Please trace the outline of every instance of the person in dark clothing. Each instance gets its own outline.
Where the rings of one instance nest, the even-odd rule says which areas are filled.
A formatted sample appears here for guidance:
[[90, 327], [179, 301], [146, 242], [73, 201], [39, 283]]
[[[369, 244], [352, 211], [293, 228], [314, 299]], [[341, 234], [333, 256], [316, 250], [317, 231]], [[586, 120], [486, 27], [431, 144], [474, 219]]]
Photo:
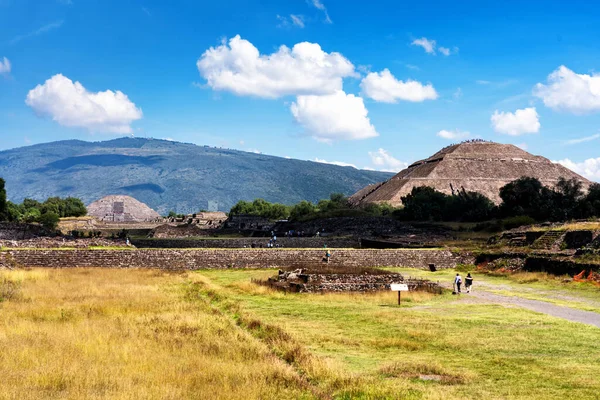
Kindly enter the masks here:
[[472, 282], [473, 284], [473, 278], [472, 278], [470, 273], [468, 273], [465, 279], [465, 282], [466, 292], [469, 293], [471, 292]]

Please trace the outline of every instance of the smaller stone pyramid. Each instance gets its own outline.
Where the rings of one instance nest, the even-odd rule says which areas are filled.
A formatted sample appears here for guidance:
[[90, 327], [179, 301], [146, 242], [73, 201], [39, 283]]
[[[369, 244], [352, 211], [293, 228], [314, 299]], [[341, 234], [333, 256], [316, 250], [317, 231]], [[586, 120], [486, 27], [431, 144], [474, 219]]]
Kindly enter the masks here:
[[122, 195], [110, 195], [92, 203], [87, 207], [88, 215], [95, 217], [100, 220], [106, 222], [145, 222], [155, 220], [161, 217], [158, 213], [143, 203], [130, 196]]

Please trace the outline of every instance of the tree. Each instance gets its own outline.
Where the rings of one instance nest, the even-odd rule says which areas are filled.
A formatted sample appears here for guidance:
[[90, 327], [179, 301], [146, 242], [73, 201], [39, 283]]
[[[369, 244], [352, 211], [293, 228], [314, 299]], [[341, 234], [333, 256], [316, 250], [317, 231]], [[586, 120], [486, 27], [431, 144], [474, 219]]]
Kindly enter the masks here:
[[495, 208], [495, 206], [492, 201], [480, 193], [476, 192], [467, 192], [463, 189], [458, 195], [450, 196], [445, 212], [444, 220], [448, 221], [457, 220], [471, 222], [478, 222], [488, 220], [492, 218]]
[[316, 212], [316, 206], [310, 202], [304, 200], [292, 207], [290, 211], [290, 220], [298, 220]]
[[0, 178], [0, 221], [4, 221], [8, 219], [8, 208], [6, 192], [5, 187], [5, 183], [4, 179]]
[[276, 220], [287, 219], [289, 216], [290, 211], [288, 207], [282, 204], [278, 203], [273, 203], [275, 204], [272, 204], [270, 209], [266, 217], [272, 220]]
[[556, 221], [562, 221], [575, 218], [580, 218], [585, 216], [585, 204], [582, 202], [585, 198], [581, 182], [573, 178], [569, 180], [560, 177], [553, 192], [553, 203], [552, 212], [550, 218]]
[[26, 197], [23, 201], [22, 206], [25, 211], [31, 210], [32, 209], [36, 209], [40, 210], [42, 205], [41, 203], [36, 200], [27, 198]]
[[23, 215], [23, 211], [20, 205], [12, 203], [13, 202], [8, 201], [7, 204], [7, 210], [6, 212], [7, 216], [7, 220], [11, 222], [17, 222], [22, 220]]
[[263, 199], [256, 199], [252, 202], [240, 201], [233, 206], [230, 211], [230, 215], [252, 215], [270, 219], [273, 220], [284, 219], [288, 217], [289, 213], [289, 207], [278, 203], [271, 203]]
[[87, 209], [84, 204], [79, 198], [71, 197], [66, 197], [62, 202], [62, 207], [60, 215], [62, 217], [79, 217], [87, 215]]
[[404, 207], [400, 214], [403, 219], [417, 221], [429, 221], [427, 220], [439, 221], [443, 220], [446, 213], [448, 202], [447, 196], [431, 187], [423, 186], [419, 187], [412, 187], [411, 193], [400, 198]]
[[503, 201], [500, 207], [501, 213], [507, 217], [512, 216], [527, 215], [537, 220], [541, 220], [548, 219], [552, 213], [553, 205], [553, 193], [549, 188], [544, 187], [538, 179], [529, 177], [522, 177], [504, 186], [500, 189], [500, 196]]
[[38, 222], [41, 216], [41, 211], [37, 208], [30, 208], [25, 211], [22, 215], [21, 221], [18, 222], [29, 223]]
[[87, 210], [85, 206], [81, 200], [77, 198], [69, 197], [63, 199], [59, 197], [51, 197], [39, 206], [42, 212], [43, 213], [48, 212], [52, 212], [56, 214], [61, 218], [68, 217], [78, 217], [83, 216], [87, 214]]
[[392, 215], [395, 210], [395, 208], [388, 203], [368, 203], [361, 208], [369, 214], [376, 216], [387, 216]]
[[58, 226], [60, 219], [59, 215], [51, 211], [41, 214], [37, 221], [45, 228], [52, 231], [56, 230]]
[[600, 217], [600, 184], [594, 183], [589, 187], [587, 195], [581, 200], [581, 209], [584, 217], [589, 217], [593, 216]]

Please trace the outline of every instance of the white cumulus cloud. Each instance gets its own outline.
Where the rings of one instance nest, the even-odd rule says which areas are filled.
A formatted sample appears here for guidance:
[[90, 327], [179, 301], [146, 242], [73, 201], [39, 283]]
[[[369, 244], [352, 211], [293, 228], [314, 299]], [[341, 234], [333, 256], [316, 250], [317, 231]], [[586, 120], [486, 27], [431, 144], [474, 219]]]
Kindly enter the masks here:
[[427, 53], [431, 54], [435, 54], [436, 42], [435, 40], [430, 40], [424, 37], [421, 37], [423, 38], [413, 40], [412, 45], [418, 46], [422, 47], [425, 51]]
[[600, 182], [600, 157], [596, 158], [591, 158], [579, 163], [571, 161], [569, 158], [557, 161], [556, 162], [589, 179], [595, 181]]
[[556, 111], [565, 111], [577, 114], [581, 114], [600, 111], [600, 74], [577, 74], [565, 66], [561, 66], [549, 75], [547, 84], [538, 83], [533, 90], [533, 94], [542, 100], [546, 106]]
[[3, 56], [3, 60], [0, 60], [0, 74], [9, 74], [11, 71], [11, 64], [8, 58], [4, 57]]
[[399, 100], [415, 102], [419, 102], [436, 99], [439, 95], [431, 84], [424, 85], [417, 81], [408, 80], [405, 82], [395, 78], [387, 68], [380, 72], [371, 72], [362, 80], [360, 86], [364, 95], [376, 101], [390, 103], [395, 103]]
[[508, 112], [499, 112], [497, 109], [492, 116], [491, 119], [492, 126], [496, 132], [513, 136], [529, 133], [537, 133], [540, 127], [539, 116], [534, 106], [530, 108], [518, 109], [514, 113]]
[[408, 167], [408, 163], [399, 160], [394, 157], [386, 150], [380, 147], [377, 152], [370, 152], [368, 153], [371, 159], [372, 164], [376, 166], [378, 170], [389, 172], [398, 172]]
[[437, 136], [441, 137], [441, 138], [453, 140], [460, 139], [465, 139], [469, 137], [470, 137], [470, 132], [466, 131], [461, 131], [457, 130], [451, 131], [446, 130], [442, 130], [437, 133]]
[[314, 95], [300, 96], [291, 105], [290, 109], [296, 121], [303, 126], [310, 135], [316, 139], [327, 142], [331, 142], [335, 140], [359, 140], [379, 136], [368, 117], [368, 112], [361, 97], [339, 90], [333, 94], [318, 96]]
[[34, 89], [30, 90], [26, 98], [26, 104], [32, 108], [37, 114], [50, 117], [61, 125], [69, 127], [82, 127], [94, 132], [127, 133], [132, 133], [131, 122], [142, 118], [142, 110], [135, 105], [125, 94], [120, 91], [88, 92], [81, 83], [72, 81], [60, 73], [50, 78], [43, 84], [37, 85]]
[[287, 95], [307, 95], [330, 94], [342, 89], [342, 81], [344, 77], [356, 76], [353, 64], [341, 54], [336, 52], [328, 53], [323, 51], [319, 44], [306, 42], [298, 43], [291, 49], [282, 45], [278, 51], [267, 55], [261, 55], [253, 44], [237, 35], [221, 45], [207, 49], [197, 62], [197, 67], [200, 73], [207, 81], [207, 85], [213, 89], [229, 91], [239, 95], [247, 95], [268, 98], [277, 98]]
[[338, 161], [328, 161], [323, 159], [315, 158], [313, 161], [320, 163], [328, 164], [346, 167], [352, 167], [356, 169], [359, 169], [354, 164]]

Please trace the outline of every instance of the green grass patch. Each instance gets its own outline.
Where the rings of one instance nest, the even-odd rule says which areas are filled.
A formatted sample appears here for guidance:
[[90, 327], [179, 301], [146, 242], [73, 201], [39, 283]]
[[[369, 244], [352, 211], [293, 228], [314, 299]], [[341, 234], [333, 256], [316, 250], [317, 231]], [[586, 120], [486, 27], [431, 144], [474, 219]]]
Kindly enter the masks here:
[[[296, 341], [316, 355], [330, 361], [357, 376], [377, 383], [379, 394], [392, 393], [393, 388], [401, 382], [418, 398], [596, 398], [600, 383], [596, 378], [600, 372], [598, 328], [572, 323], [519, 308], [507, 308], [499, 305], [469, 303], [466, 296], [460, 297], [449, 295], [407, 298], [401, 307], [397, 307], [395, 293], [387, 292], [372, 294], [284, 294], [253, 285], [248, 281], [273, 275], [273, 271], [200, 271], [222, 298], [236, 303], [265, 323], [272, 324], [291, 334]], [[452, 269], [435, 272], [395, 268], [390, 270], [434, 280], [452, 280], [456, 272]], [[485, 278], [480, 280], [499, 279], [510, 282], [507, 278]]]

